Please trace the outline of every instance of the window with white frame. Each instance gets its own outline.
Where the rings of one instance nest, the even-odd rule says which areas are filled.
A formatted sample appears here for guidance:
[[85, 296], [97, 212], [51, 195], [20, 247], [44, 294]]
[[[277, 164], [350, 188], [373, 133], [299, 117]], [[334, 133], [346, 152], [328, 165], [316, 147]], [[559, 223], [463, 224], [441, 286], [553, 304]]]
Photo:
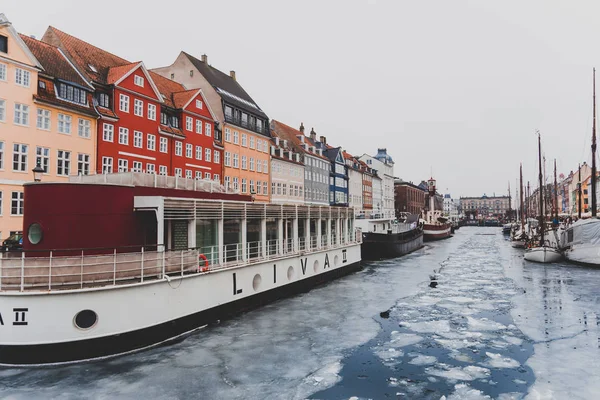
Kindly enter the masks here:
[[261, 151], [262, 142], [261, 139], [256, 139], [256, 150]]
[[197, 180], [201, 180], [202, 178], [202, 172], [200, 171], [196, 171], [195, 174], [195, 179]]
[[160, 145], [159, 149], [161, 153], [167, 153], [168, 151], [168, 139], [164, 137], [161, 137], [160, 140]]
[[229, 128], [225, 128], [225, 141], [227, 142], [231, 142], [231, 132]]
[[[37, 128], [40, 129], [46, 130], [50, 130], [50, 124], [51, 114], [50, 110], [49, 110], [38, 108], [37, 111]], [[1, 118], [0, 118], [1, 121], [3, 119]]]
[[187, 145], [186, 143], [186, 157], [188, 158], [192, 158], [193, 156], [193, 145], [188, 143]]
[[268, 173], [268, 162], [267, 160], [263, 160], [263, 171], [264, 173]]
[[231, 165], [231, 153], [226, 151], [225, 152], [224, 165], [228, 167], [232, 166]]
[[186, 116], [186, 130], [189, 131], [193, 131], [193, 118], [189, 116]]
[[244, 154], [241, 158], [241, 168], [245, 170], [247, 169], [247, 158]]
[[113, 142], [114, 130], [114, 126], [111, 124], [104, 123], [103, 126], [103, 140], [109, 142]]
[[16, 216], [22, 216], [23, 214], [24, 198], [24, 193], [22, 192], [12, 192], [11, 203], [11, 215]]
[[213, 155], [213, 162], [217, 164], [220, 164], [220, 152], [216, 150], [214, 150]]
[[167, 174], [167, 167], [163, 165], [160, 165], [159, 168], [159, 175], [161, 175], [166, 176]]
[[90, 169], [90, 154], [80, 153], [78, 155], [78, 175], [89, 175]]
[[102, 173], [105, 174], [109, 174], [113, 172], [113, 158], [111, 157], [103, 156], [102, 159]]
[[71, 151], [57, 150], [57, 175], [62, 176], [68, 176], [70, 172], [71, 155]]
[[78, 136], [84, 138], [90, 138], [91, 136], [91, 124], [90, 120], [79, 118], [78, 123]]
[[123, 127], [119, 127], [118, 143], [124, 145], [128, 145], [129, 143], [129, 133], [128, 129]]
[[202, 160], [202, 147], [200, 146], [196, 146], [195, 151], [195, 158], [198, 160]]
[[187, 171], [186, 169], [186, 178], [188, 179], [192, 179], [192, 171], [188, 169]]
[[138, 116], [143, 117], [143, 101], [138, 99], [134, 99], [134, 115]]
[[233, 189], [236, 191], [240, 190], [239, 189], [239, 178], [237, 177], [233, 177]]
[[6, 101], [2, 99], [0, 99], [0, 122], [5, 122], [6, 120]]
[[202, 101], [198, 100], [196, 100], [196, 108], [200, 109], [204, 108], [203, 107]]
[[50, 149], [48, 148], [37, 146], [36, 149], [36, 166], [39, 165], [43, 168], [44, 172], [44, 173], [48, 173], [49, 169], [50, 153]]
[[[3, 193], [4, 192], [0, 191], [0, 216], [2, 216], [3, 202]], [[1, 231], [0, 234], [1, 235]], [[3, 236], [0, 236], [1, 237]]]
[[249, 146], [251, 149], [255, 149], [255, 138], [252, 136], [250, 136], [249, 141]]
[[141, 87], [144, 87], [144, 79], [143, 77], [138, 75], [134, 75], [134, 84]]
[[147, 137], [147, 146], [148, 150], [153, 151], [157, 150], [156, 149], [156, 136], [153, 134], [148, 134]]
[[182, 156], [182, 142], [180, 141], [176, 141], [175, 144], [175, 155], [178, 156]]
[[129, 96], [128, 96], [124, 94], [120, 94], [119, 108], [120, 110], [121, 111], [129, 113]]
[[16, 125], [20, 125], [27, 126], [29, 123], [29, 106], [23, 104], [17, 103], [15, 103], [14, 116], [14, 122]]
[[59, 113], [58, 116], [58, 132], [60, 133], [67, 134], [71, 134], [71, 121], [72, 119], [70, 115], [67, 115]]
[[146, 173], [153, 174], [157, 173], [156, 172], [155, 168], [155, 164], [149, 163], [147, 163], [146, 166]]
[[205, 161], [207, 162], [211, 162], [211, 158], [212, 150], [210, 148], [206, 148], [205, 151]]
[[233, 154], [233, 167], [235, 168], [239, 168], [239, 155], [237, 154]]
[[252, 157], [250, 157], [249, 160], [249, 169], [250, 171], [254, 171], [255, 169], [255, 159]]
[[133, 146], [137, 148], [142, 148], [143, 146], [143, 133], [139, 131], [134, 131], [134, 137]]
[[118, 159], [118, 172], [128, 172], [129, 169], [128, 164], [128, 160], [124, 159]]
[[5, 160], [4, 153], [4, 142], [2, 141], [0, 141], [0, 170], [3, 170], [4, 168], [4, 158]]
[[133, 161], [132, 172], [142, 172], [143, 167], [142, 162], [138, 161]]
[[182, 177], [182, 169], [180, 168], [175, 168], [175, 176], [180, 177]]
[[202, 134], [202, 121], [198, 119], [196, 121], [196, 133], [198, 134]]
[[156, 105], [148, 103], [148, 107], [147, 114], [148, 119], [154, 121], [156, 120]]
[[241, 138], [241, 144], [243, 147], [247, 147], [247, 135], [244, 133], [242, 133]]
[[15, 82], [16, 84], [21, 86], [28, 87], [30, 86], [30, 72], [16, 67], [15, 72]]
[[236, 131], [234, 131], [233, 134], [233, 142], [234, 144], [238, 144], [239, 142], [239, 133]]
[[255, 182], [254, 180], [250, 180], [250, 194], [254, 194], [256, 193], [255, 188]]
[[209, 172], [205, 172], [204, 177], [206, 180], [210, 180], [211, 174]]
[[267, 183], [265, 180], [263, 183], [263, 195], [268, 195], [268, 188]]
[[225, 175], [224, 182], [226, 189], [230, 189], [231, 187], [231, 178], [230, 176], [226, 176]]
[[258, 172], [262, 172], [262, 164], [261, 160], [258, 160], [257, 158], [256, 163], [256, 171]]
[[6, 64], [0, 63], [0, 81], [6, 81], [7, 79], [7, 68]]
[[205, 124], [205, 135], [210, 137], [212, 133], [211, 130], [212, 129], [211, 126], [213, 126], [209, 123], [205, 123], [204, 126]]
[[28, 153], [28, 145], [24, 144], [19, 144], [15, 143], [13, 146], [13, 171], [20, 172], [24, 172], [28, 171], [27, 165]]

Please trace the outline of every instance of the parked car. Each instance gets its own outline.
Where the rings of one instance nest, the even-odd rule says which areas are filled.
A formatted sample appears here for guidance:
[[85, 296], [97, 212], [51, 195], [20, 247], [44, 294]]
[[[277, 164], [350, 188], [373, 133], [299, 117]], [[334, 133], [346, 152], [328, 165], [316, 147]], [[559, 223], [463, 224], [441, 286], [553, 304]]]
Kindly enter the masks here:
[[1, 250], [2, 252], [13, 251], [21, 251], [23, 247], [23, 236], [22, 232], [16, 232], [11, 235], [6, 239], [2, 243]]

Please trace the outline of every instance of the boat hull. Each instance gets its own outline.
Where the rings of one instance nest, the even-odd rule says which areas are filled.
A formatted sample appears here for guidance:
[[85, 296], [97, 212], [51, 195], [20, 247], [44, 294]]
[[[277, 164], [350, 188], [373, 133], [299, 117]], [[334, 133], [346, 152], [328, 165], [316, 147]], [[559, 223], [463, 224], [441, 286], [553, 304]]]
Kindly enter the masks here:
[[569, 249], [565, 251], [565, 258], [570, 262], [584, 265], [600, 267], [600, 245], [588, 244], [575, 244], [577, 245], [572, 245]]
[[419, 229], [416, 229], [406, 232], [391, 234], [375, 233], [371, 232], [363, 233], [363, 242], [361, 246], [361, 256], [363, 260], [376, 260], [399, 257], [423, 247], [423, 232]]
[[424, 241], [426, 242], [445, 239], [451, 237], [451, 228], [450, 224], [442, 224], [438, 225], [430, 224], [425, 224], [423, 228], [423, 233]]
[[[13, 366], [55, 364], [83, 361], [125, 354], [179, 339], [187, 334], [214, 322], [262, 305], [274, 300], [308, 290], [320, 284], [360, 269], [360, 244], [340, 248], [213, 271], [203, 274], [190, 275], [129, 285], [120, 285], [100, 288], [62, 291], [1, 294], [0, 312], [3, 334], [0, 338], [0, 364]], [[75, 315], [82, 310], [93, 310], [98, 316], [97, 322], [89, 330], [81, 330], [74, 325]]]
[[556, 249], [548, 247], [538, 247], [527, 250], [524, 256], [525, 260], [533, 262], [542, 263], [552, 263], [560, 261], [563, 257], [561, 252]]

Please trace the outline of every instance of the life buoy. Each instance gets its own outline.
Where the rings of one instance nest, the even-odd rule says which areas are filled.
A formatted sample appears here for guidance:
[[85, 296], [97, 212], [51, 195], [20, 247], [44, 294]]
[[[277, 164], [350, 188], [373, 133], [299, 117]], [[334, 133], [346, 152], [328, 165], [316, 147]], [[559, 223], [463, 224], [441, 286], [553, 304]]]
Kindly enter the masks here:
[[199, 260], [198, 271], [201, 272], [207, 272], [209, 269], [209, 262], [207, 258], [204, 254], [199, 254]]

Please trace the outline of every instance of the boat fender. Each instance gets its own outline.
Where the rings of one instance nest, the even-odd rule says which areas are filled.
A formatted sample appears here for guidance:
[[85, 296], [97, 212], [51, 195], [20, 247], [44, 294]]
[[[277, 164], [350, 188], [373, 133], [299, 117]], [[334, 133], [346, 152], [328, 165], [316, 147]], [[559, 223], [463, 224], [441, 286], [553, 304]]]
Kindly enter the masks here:
[[204, 254], [199, 254], [199, 259], [198, 272], [207, 272], [209, 269], [209, 262], [207, 258]]

